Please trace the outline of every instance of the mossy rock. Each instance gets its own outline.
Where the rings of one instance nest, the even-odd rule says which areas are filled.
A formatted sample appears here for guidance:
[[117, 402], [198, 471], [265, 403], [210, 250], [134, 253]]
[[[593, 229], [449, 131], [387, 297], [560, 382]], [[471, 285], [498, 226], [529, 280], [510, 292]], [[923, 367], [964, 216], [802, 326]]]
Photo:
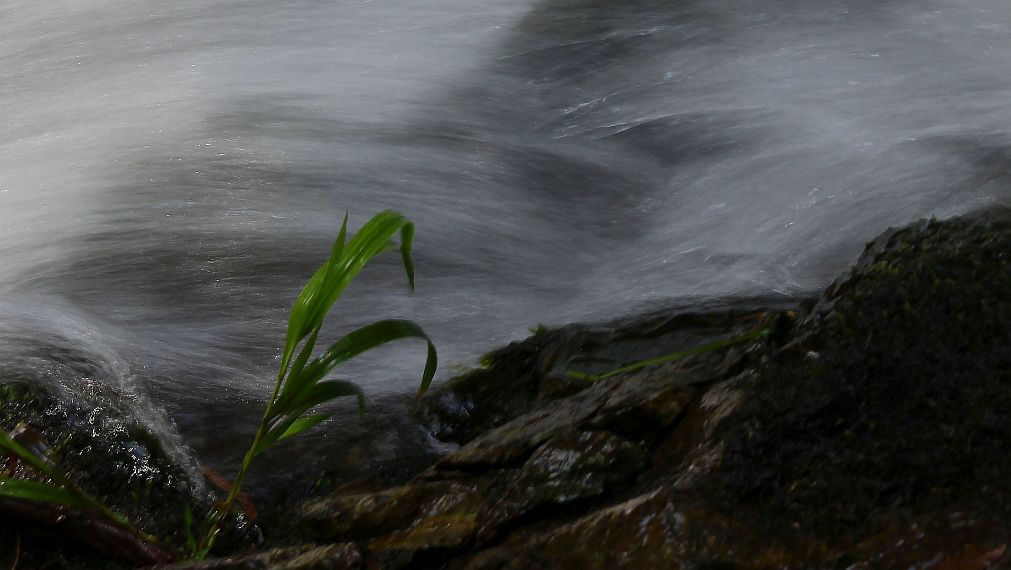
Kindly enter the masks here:
[[[189, 506], [198, 512], [210, 506], [205, 494], [199, 493], [200, 485], [192, 469], [167, 450], [162, 440], [104, 391], [96, 391], [93, 398], [63, 392], [59, 396], [35, 378], [8, 376], [0, 386], [0, 429], [10, 431], [21, 423], [28, 423], [41, 433], [50, 458], [58, 464], [75, 484], [147, 532], [177, 546], [184, 544], [184, 509]], [[20, 538], [22, 545], [22, 564], [29, 567], [115, 567], [117, 563], [90, 551], [90, 543], [99, 541], [77, 531], [60, 532], [58, 521], [41, 525], [6, 515], [0, 527], [12, 544]], [[20, 464], [16, 476], [46, 480]], [[8, 508], [0, 503], [0, 510], [17, 512], [16, 501]]]
[[911, 516], [966, 502], [997, 516], [1011, 517], [1011, 373], [1011, 214], [1004, 208], [969, 217], [941, 222], [932, 219], [889, 232], [869, 244], [853, 270], [828, 289], [799, 331], [794, 351], [770, 362], [753, 388], [746, 424], [733, 427], [721, 477], [731, 495], [755, 507], [772, 520], [788, 520], [826, 537], [852, 530], [885, 508]]

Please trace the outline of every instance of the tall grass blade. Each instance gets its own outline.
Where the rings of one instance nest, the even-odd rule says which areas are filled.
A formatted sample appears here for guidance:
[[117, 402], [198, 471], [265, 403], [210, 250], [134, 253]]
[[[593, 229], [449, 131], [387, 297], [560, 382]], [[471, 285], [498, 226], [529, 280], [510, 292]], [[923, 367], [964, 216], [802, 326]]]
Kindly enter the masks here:
[[279, 379], [283, 378], [287, 371], [296, 346], [312, 330], [319, 328], [319, 323], [309, 322], [313, 307], [320, 295], [326, 277], [332, 265], [328, 262], [317, 270], [303, 288], [296, 300], [289, 317], [286, 342], [279, 371]]
[[348, 211], [346, 210], [338, 236], [332, 247], [330, 259], [340, 259], [343, 255], [343, 248], [345, 247], [346, 243], [348, 216]]
[[415, 409], [422, 398], [429, 388], [434, 378], [438, 363], [438, 356], [434, 345], [429, 339], [428, 344], [428, 351], [425, 369], [423, 373], [423, 377], [416, 395]]
[[414, 270], [413, 262], [411, 254], [414, 232], [414, 224], [409, 222], [404, 224], [401, 230], [401, 253], [405, 270], [407, 274], [410, 290], [414, 291], [415, 287]]
[[5, 478], [0, 478], [0, 497], [52, 503], [60, 505], [81, 508], [88, 508], [93, 506], [89, 501], [75, 493], [62, 488], [47, 484], [29, 480]]
[[364, 413], [366, 402], [364, 394], [358, 386], [350, 382], [334, 380], [316, 383], [309, 392], [297, 401], [292, 404], [295, 409], [303, 411], [292, 415], [299, 415], [306, 410], [335, 399], [351, 396], [356, 396], [359, 412]]

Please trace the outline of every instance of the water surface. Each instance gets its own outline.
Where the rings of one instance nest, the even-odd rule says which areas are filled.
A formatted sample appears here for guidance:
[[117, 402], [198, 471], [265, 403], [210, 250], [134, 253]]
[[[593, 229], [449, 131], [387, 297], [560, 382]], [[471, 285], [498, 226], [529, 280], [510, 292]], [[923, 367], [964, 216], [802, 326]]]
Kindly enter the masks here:
[[[416, 221], [417, 292], [410, 296], [394, 255], [368, 269], [335, 308], [327, 338], [377, 318], [404, 317], [421, 322], [441, 349], [443, 377], [538, 324], [601, 319], [678, 300], [736, 295], [794, 295], [819, 289], [853, 261], [864, 243], [885, 228], [928, 216], [947, 217], [1007, 199], [1011, 151], [1011, 6], [996, 0], [771, 0], [759, 3], [742, 0], [184, 0], [175, 2], [10, 0], [0, 12], [0, 357], [6, 370], [62, 385], [70, 394], [105, 386], [145, 403], [142, 415], [168, 435], [180, 431], [204, 458], [232, 456], [272, 383], [287, 309], [302, 283], [325, 256], [346, 208], [355, 228], [380, 209], [395, 208]], [[342, 371], [374, 395], [413, 390], [423, 365], [424, 347], [407, 344], [374, 354]]]

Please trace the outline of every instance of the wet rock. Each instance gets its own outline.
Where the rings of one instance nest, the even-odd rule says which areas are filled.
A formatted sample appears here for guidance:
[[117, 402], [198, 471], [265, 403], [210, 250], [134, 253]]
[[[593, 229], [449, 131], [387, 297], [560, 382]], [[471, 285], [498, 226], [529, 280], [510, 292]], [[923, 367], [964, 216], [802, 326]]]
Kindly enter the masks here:
[[747, 319], [759, 318], [766, 311], [793, 308], [793, 301], [781, 299], [751, 298], [729, 300], [698, 305], [668, 308], [658, 312], [595, 326], [571, 325], [556, 329], [541, 330], [529, 338], [490, 353], [483, 358], [485, 367], [465, 374], [432, 391], [423, 401], [420, 415], [440, 440], [465, 443], [528, 412], [534, 407], [579, 393], [590, 386], [586, 381], [573, 379], [565, 374], [571, 370], [595, 374], [615, 369], [625, 364], [692, 347], [726, 336], [729, 331]]
[[477, 538], [481, 543], [491, 540], [516, 519], [528, 515], [535, 510], [598, 496], [616, 485], [628, 482], [644, 468], [646, 458], [642, 446], [608, 432], [595, 431], [578, 433], [570, 432], [550, 439], [533, 454], [509, 483], [501, 500], [491, 503], [481, 518], [482, 529]]
[[[1011, 286], [1011, 215], [999, 211], [976, 217], [920, 224], [889, 232], [871, 244], [855, 268], [799, 314], [789, 310], [728, 314], [695, 321], [722, 324], [724, 338], [766, 331], [762, 338], [613, 376], [572, 391], [557, 382], [558, 362], [572, 368], [580, 355], [601, 355], [624, 337], [617, 330], [583, 329], [577, 346], [565, 346], [558, 336], [549, 356], [538, 352], [548, 337], [511, 348], [524, 358], [481, 372], [488, 379], [505, 370], [529, 383], [508, 405], [497, 403], [488, 423], [459, 423], [468, 442], [396, 492], [404, 496], [421, 493], [396, 525], [373, 526], [363, 556], [375, 568], [756, 568], [998, 568], [1011, 562], [1011, 458]], [[655, 354], [671, 347], [674, 327], [651, 337], [641, 322], [639, 342], [653, 339]], [[376, 504], [382, 493], [344, 498], [347, 513]], [[467, 413], [480, 415], [484, 400], [503, 387], [486, 385]], [[441, 490], [447, 495], [448, 508], [427, 508]], [[407, 555], [394, 558], [382, 554], [399, 545]], [[584, 371], [599, 373], [617, 364], [610, 362]], [[454, 489], [467, 489], [465, 502]]]
[[[702, 393], [698, 385], [709, 380], [694, 369], [718, 366], [727, 360], [727, 354], [711, 354], [677, 364], [586, 383], [585, 390], [550, 402], [536, 401], [528, 403], [528, 412], [483, 433], [442, 459], [407, 485], [375, 493], [337, 495], [305, 504], [300, 516], [308, 540], [356, 540], [367, 545], [366, 560], [380, 568], [427, 567], [466, 551], [492, 545], [517, 529], [557, 519], [559, 509], [571, 514], [605, 505], [638, 483], [638, 478], [647, 468], [657, 445]], [[761, 319], [731, 320], [737, 328], [726, 332], [738, 334], [768, 327], [773, 317], [764, 313]]]
[[[386, 537], [378, 543], [383, 548], [394, 548], [398, 545], [413, 548], [441, 545], [454, 540], [457, 545], [468, 538], [488, 484], [481, 481], [468, 484], [449, 481], [433, 481], [407, 485], [379, 492], [356, 495], [339, 495], [321, 500], [310, 501], [301, 509], [300, 522], [307, 536], [318, 541], [345, 540], [366, 540], [373, 537]], [[451, 533], [457, 539], [447, 539]], [[460, 532], [460, 525], [466, 528]]]
[[516, 487], [529, 504], [538, 504], [549, 501], [559, 503], [600, 494], [609, 483], [625, 480], [642, 468], [645, 459], [642, 448], [635, 443], [610, 433], [600, 431], [567, 434], [550, 439], [524, 464], [516, 481]]
[[[660, 489], [595, 512], [573, 522], [542, 532], [517, 533], [503, 544], [471, 556], [464, 556], [451, 562], [449, 567], [454, 570], [550, 568], [610, 569], [617, 568], [681, 568], [689, 555], [692, 560], [704, 559], [709, 567], [718, 568], [721, 560], [731, 558], [734, 550], [741, 551], [751, 538], [734, 524], [731, 518], [704, 510], [695, 505], [679, 505], [677, 500], [664, 490]], [[697, 551], [699, 545], [705, 553]]]
[[823, 536], [874, 526], [873, 520], [883, 511], [926, 513], [966, 500], [985, 505], [990, 517], [1011, 517], [1006, 478], [1011, 473], [1009, 416], [1011, 405], [1011, 218], [1005, 210], [982, 216], [943, 222], [929, 221], [890, 232], [871, 243], [853, 271], [830, 287], [796, 334], [804, 350], [781, 355], [758, 372], [758, 379], [748, 392], [745, 406], [724, 423], [727, 449], [719, 477], [734, 500], [755, 506], [771, 519], [791, 520]]
[[[209, 508], [207, 497], [197, 491], [202, 487], [189, 464], [130, 412], [122, 408], [108, 391], [96, 389], [88, 393], [70, 393], [54, 390], [39, 378], [28, 377], [22, 372], [6, 375], [0, 387], [0, 428], [10, 431], [23, 422], [31, 425], [48, 457], [61, 467], [75, 484], [123, 515], [138, 527], [167, 541], [166, 545], [146, 546], [143, 540], [94, 514], [0, 498], [0, 536], [7, 542], [19, 535], [25, 536], [22, 561], [26, 565], [104, 566], [109, 558], [130, 564], [163, 561], [172, 557], [183, 542], [183, 514], [187, 505], [199, 512], [201, 508]], [[13, 476], [41, 480], [45, 477], [20, 464]]]
[[[329, 496], [308, 501], [292, 514], [307, 544], [333, 543], [334, 567], [466, 569], [574, 568], [697, 569], [844, 568], [989, 569], [1011, 565], [1011, 327], [1011, 213], [996, 211], [979, 216], [919, 224], [888, 232], [870, 244], [855, 268], [802, 310], [782, 306], [649, 316], [612, 326], [574, 327], [545, 332], [493, 354], [489, 367], [442, 388], [426, 404], [425, 415], [440, 435], [463, 443], [409, 481], [387, 489], [345, 486]], [[580, 384], [561, 380], [569, 369], [597, 375], [641, 358], [656, 358], [716, 339], [742, 339], [732, 344]], [[193, 568], [288, 567], [316, 546], [201, 564], [253, 564], [249, 566], [197, 566]]]
[[546, 406], [517, 418], [480, 436], [438, 462], [435, 468], [443, 470], [478, 471], [494, 467], [506, 467], [522, 463], [538, 447], [549, 439], [588, 420], [607, 402], [608, 390], [615, 383], [606, 382], [552, 406]]
[[209, 559], [160, 567], [166, 570], [290, 570], [356, 570], [362, 567], [362, 557], [355, 545], [350, 543], [343, 543], [317, 547], [307, 546], [271, 550], [263, 553], [237, 557]]

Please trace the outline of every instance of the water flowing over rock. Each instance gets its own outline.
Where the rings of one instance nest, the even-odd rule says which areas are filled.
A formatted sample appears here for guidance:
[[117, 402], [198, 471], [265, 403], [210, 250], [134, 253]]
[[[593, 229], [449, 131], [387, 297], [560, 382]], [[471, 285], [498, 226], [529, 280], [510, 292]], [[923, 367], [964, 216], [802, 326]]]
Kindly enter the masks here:
[[[405, 485], [375, 493], [339, 495], [307, 503], [300, 514], [307, 537], [317, 541], [357, 541], [369, 567], [478, 569], [529, 568], [987, 568], [1006, 561], [1011, 534], [1011, 463], [1007, 455], [1011, 400], [1011, 213], [1000, 210], [947, 222], [928, 221], [888, 232], [870, 244], [854, 269], [803, 309], [645, 319], [628, 328], [546, 332], [493, 354], [490, 367], [452, 383], [430, 397], [428, 412], [438, 428], [468, 441]], [[649, 325], [724, 322], [727, 336], [767, 328], [765, 339], [585, 384], [577, 393], [552, 396], [537, 390], [551, 384], [551, 359], [567, 350], [574, 356], [594, 336], [614, 340]]]
[[[179, 569], [282, 568], [424, 568], [458, 570], [550, 568], [860, 568], [987, 569], [1011, 563], [1011, 461], [1008, 457], [1011, 407], [1011, 211], [998, 209], [943, 222], [925, 221], [887, 232], [869, 244], [855, 267], [818, 297], [791, 307], [737, 303], [737, 308], [679, 309], [596, 326], [577, 325], [541, 332], [489, 355], [487, 366], [453, 380], [427, 396], [421, 415], [434, 431], [461, 445], [402, 484], [382, 489], [364, 480], [287, 509], [287, 520], [298, 527], [303, 545], [215, 559], [176, 565]], [[716, 339], [739, 339], [723, 347], [612, 375], [602, 374], [629, 362], [677, 352]], [[573, 369], [599, 375], [596, 381], [571, 378]]]

